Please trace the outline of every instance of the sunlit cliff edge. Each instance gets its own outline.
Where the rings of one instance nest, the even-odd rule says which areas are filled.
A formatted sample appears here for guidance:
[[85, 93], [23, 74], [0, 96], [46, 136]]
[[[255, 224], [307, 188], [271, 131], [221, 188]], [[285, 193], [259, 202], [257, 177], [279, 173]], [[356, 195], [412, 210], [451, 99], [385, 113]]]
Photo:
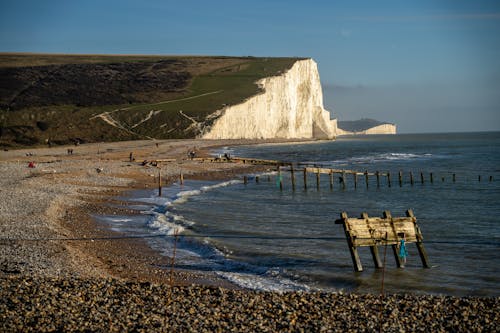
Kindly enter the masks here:
[[201, 137], [207, 139], [236, 139], [247, 138], [254, 139], [287, 138], [333, 139], [337, 134], [337, 119], [330, 119], [330, 112], [324, 109], [321, 85], [317, 65], [312, 59], [297, 60], [290, 69], [281, 75], [268, 77], [259, 80], [258, 84], [262, 88], [262, 92], [249, 98], [245, 101], [236, 105], [228, 106], [215, 112], [212, 117], [217, 118], [210, 127], [206, 127]]

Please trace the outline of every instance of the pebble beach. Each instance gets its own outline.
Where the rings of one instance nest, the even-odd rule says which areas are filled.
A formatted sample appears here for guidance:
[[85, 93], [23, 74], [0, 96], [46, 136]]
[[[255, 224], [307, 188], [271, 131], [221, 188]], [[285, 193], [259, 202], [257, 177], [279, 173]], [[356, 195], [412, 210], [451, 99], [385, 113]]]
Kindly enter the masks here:
[[[460, 297], [414, 294], [392, 295], [371, 295], [311, 292], [274, 293], [243, 290], [208, 272], [170, 270], [170, 260], [155, 252], [139, 239], [111, 240], [119, 235], [96, 222], [92, 216], [101, 214], [135, 213], [115, 198], [133, 188], [156, 188], [158, 168], [140, 162], [158, 159], [173, 159], [161, 167], [162, 177], [166, 183], [174, 181], [181, 172], [187, 177], [224, 178], [251, 170], [252, 166], [230, 163], [203, 163], [187, 159], [187, 152], [195, 150], [199, 156], [207, 155], [208, 149], [219, 146], [252, 143], [245, 141], [178, 140], [174, 141], [141, 141], [82, 145], [77, 147], [60, 147], [2, 151], [0, 155], [0, 332], [48, 331], [133, 331], [198, 332], [373, 332], [495, 332], [500, 318], [499, 297]], [[36, 168], [28, 168], [29, 162], [34, 162]], [[73, 154], [68, 154], [67, 148], [73, 148]]]

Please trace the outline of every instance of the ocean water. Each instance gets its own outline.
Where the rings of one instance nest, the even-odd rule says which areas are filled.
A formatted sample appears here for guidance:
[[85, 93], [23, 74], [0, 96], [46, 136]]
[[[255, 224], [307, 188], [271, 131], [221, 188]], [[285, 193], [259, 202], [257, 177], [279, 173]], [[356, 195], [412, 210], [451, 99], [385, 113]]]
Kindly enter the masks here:
[[[102, 217], [113, 228], [135, 235], [150, 235], [149, 244], [171, 255], [175, 233], [179, 234], [177, 242], [176, 266], [185, 269], [213, 271], [224, 278], [246, 288], [277, 291], [298, 290], [313, 290], [379, 293], [384, 279], [384, 290], [389, 293], [404, 292], [456, 295], [500, 296], [500, 142], [500, 132], [487, 133], [430, 134], [348, 137], [329, 142], [226, 147], [213, 153], [227, 152], [233, 155], [311, 164], [329, 168], [392, 173], [390, 188], [384, 176], [377, 188], [376, 177], [370, 177], [368, 189], [363, 176], [359, 177], [356, 189], [351, 175], [346, 176], [346, 188], [342, 189], [337, 176], [331, 190], [328, 175], [321, 175], [319, 190], [314, 175], [308, 176], [308, 190], [303, 189], [302, 173], [296, 173], [296, 190], [292, 190], [289, 172], [282, 172], [283, 190], [279, 188], [276, 173], [272, 170], [259, 176], [259, 182], [250, 174], [248, 184], [243, 184], [242, 177], [222, 182], [197, 181], [187, 180], [184, 185], [174, 184], [164, 189], [164, 197], [158, 198], [155, 191], [133, 191], [130, 198], [143, 213], [140, 217]], [[364, 272], [354, 272], [342, 226], [334, 223], [343, 210], [354, 218], [365, 212], [372, 216], [381, 216], [384, 210], [392, 211], [392, 216], [403, 216], [408, 208], [413, 210], [424, 237], [424, 245], [431, 265], [429, 269], [423, 268], [415, 244], [407, 244], [408, 256], [405, 268], [397, 268], [391, 248], [379, 247], [380, 255], [386, 263], [385, 270], [375, 268], [368, 248], [358, 248]], [[399, 185], [397, 174], [403, 170], [403, 185]], [[410, 184], [409, 171], [414, 174], [414, 185]], [[419, 179], [422, 171], [425, 183]], [[431, 171], [434, 182], [430, 183]]]

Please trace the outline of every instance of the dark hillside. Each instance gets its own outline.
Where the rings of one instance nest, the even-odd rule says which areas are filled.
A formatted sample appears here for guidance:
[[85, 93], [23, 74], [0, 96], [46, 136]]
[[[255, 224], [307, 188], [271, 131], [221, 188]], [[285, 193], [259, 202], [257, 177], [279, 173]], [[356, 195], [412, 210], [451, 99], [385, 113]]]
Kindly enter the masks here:
[[154, 62], [99, 64], [73, 64], [21, 67], [0, 68], [0, 107], [9, 110], [18, 110], [29, 107], [73, 104], [77, 106], [97, 106], [119, 104], [148, 102], [148, 101], [167, 97], [168, 93], [179, 92], [187, 87], [191, 74], [186, 71], [186, 64], [180, 60], [161, 60]]

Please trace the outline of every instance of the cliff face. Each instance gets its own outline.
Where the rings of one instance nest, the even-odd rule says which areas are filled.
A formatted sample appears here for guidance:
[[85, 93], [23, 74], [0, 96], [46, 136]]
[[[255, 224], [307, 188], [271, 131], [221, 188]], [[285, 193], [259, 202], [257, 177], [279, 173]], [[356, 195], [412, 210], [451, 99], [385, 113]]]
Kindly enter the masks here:
[[382, 124], [362, 131], [358, 131], [354, 132], [350, 131], [346, 131], [339, 128], [337, 130], [337, 135], [341, 136], [342, 135], [364, 135], [385, 134], [396, 134], [396, 125], [392, 124]]
[[257, 81], [263, 92], [239, 104], [227, 107], [214, 113], [211, 117], [216, 119], [211, 126], [205, 128], [202, 137], [208, 139], [233, 139], [248, 138], [255, 139], [278, 138], [309, 138], [330, 139], [336, 137], [337, 124], [336, 120], [331, 120], [329, 111], [324, 109], [322, 92], [317, 64], [311, 59], [297, 61], [291, 69], [279, 76], [270, 77]]

